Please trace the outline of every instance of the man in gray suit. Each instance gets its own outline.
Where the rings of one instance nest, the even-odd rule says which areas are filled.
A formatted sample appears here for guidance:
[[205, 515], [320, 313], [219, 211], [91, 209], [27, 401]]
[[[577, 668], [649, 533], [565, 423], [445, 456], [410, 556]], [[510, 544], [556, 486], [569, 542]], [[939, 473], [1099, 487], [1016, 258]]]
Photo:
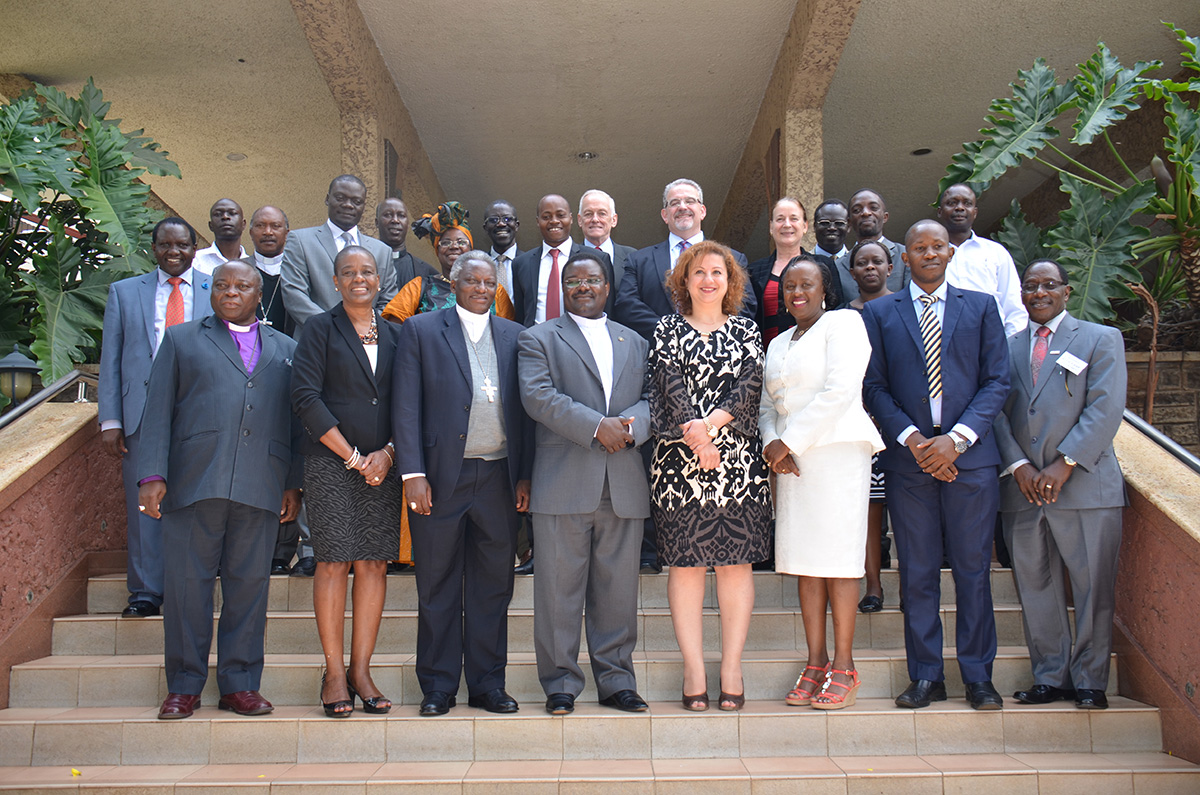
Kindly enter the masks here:
[[341, 300], [335, 288], [333, 276], [333, 262], [338, 253], [347, 245], [359, 245], [371, 251], [376, 261], [381, 284], [376, 304], [381, 310], [398, 291], [395, 268], [392, 264], [392, 249], [386, 243], [362, 233], [358, 226], [366, 205], [366, 186], [357, 176], [341, 175], [331, 181], [325, 201], [329, 217], [325, 224], [293, 231], [288, 235], [282, 267], [283, 298], [287, 310], [295, 325], [297, 339], [305, 322], [310, 318], [332, 308]]
[[521, 332], [518, 365], [524, 409], [537, 424], [531, 508], [538, 547], [538, 572], [534, 582], [534, 633], [539, 679], [548, 698], [545, 709], [555, 715], [570, 713], [586, 682], [578, 663], [581, 618], [585, 615], [589, 656], [601, 704], [626, 711], [644, 711], [648, 707], [637, 691], [631, 656], [636, 643], [639, 554], [644, 519], [649, 515], [649, 489], [642, 460], [636, 448], [650, 436], [645, 373], [648, 345], [636, 332], [607, 319], [604, 310], [611, 290], [607, 264], [597, 252], [583, 252], [570, 257], [561, 272], [565, 314]]
[[[1122, 421], [1127, 381], [1122, 337], [1116, 329], [1078, 320], [1065, 310], [1070, 290], [1065, 270], [1052, 260], [1037, 260], [1027, 268], [1021, 283], [1022, 298], [1029, 315], [1029, 327], [1008, 339], [1013, 389], [993, 426], [1005, 469], [1001, 485], [1001, 507], [1005, 539], [1011, 551], [1035, 685], [1014, 695], [1019, 702], [1037, 704], [1072, 698], [1081, 709], [1106, 709], [1118, 556], [1125, 500], [1124, 481], [1111, 444]], [[1070, 580], [1075, 609], [1075, 646], [1068, 616], [1064, 567]]]
[[[880, 194], [871, 189], [861, 189], [851, 196], [849, 208], [849, 221], [856, 233], [856, 241], [873, 240], [880, 242], [890, 253], [893, 266], [892, 274], [887, 278], [887, 286], [893, 292], [898, 292], [909, 284], [909, 265], [902, 258], [904, 246], [886, 238], [883, 231], [889, 216], [884, 200]], [[836, 258], [836, 271], [842, 286], [842, 295], [851, 300], [859, 294], [858, 286], [850, 274], [848, 250]]]
[[207, 678], [212, 631], [214, 581], [220, 569], [223, 603], [219, 622], [217, 679], [221, 697], [217, 707], [250, 716], [270, 712], [274, 707], [260, 695], [270, 564], [280, 521], [293, 521], [299, 511], [302, 464], [293, 441], [299, 429], [289, 403], [294, 340], [255, 319], [263, 285], [257, 268], [239, 260], [219, 266], [213, 273], [213, 316], [172, 328], [166, 335], [151, 372], [143, 429], [143, 450], [138, 462], [139, 502], [147, 515], [162, 519], [165, 567], [169, 572], [164, 603], [164, 652], [169, 694], [159, 710], [159, 719], [187, 718], [194, 713]]
[[127, 504], [127, 571], [128, 605], [121, 614], [126, 617], [158, 616], [163, 599], [163, 552], [160, 522], [139, 512], [137, 476], [138, 457], [141, 445], [140, 425], [152, 361], [168, 326], [212, 314], [209, 292], [210, 277], [196, 272], [192, 266], [196, 242], [195, 230], [181, 218], [169, 217], [156, 224], [152, 236], [153, 252], [159, 267], [150, 272], [111, 284], [105, 311], [99, 387], [98, 415], [103, 446], [112, 454], [122, 458], [122, 472]]
[[584, 234], [585, 246], [598, 249], [608, 255], [613, 264], [614, 274], [614, 282], [611, 286], [611, 291], [614, 296], [618, 294], [626, 259], [637, 250], [633, 247], [617, 244], [611, 240], [612, 229], [616, 227], [618, 220], [614, 199], [603, 190], [592, 189], [584, 192], [580, 199], [578, 215], [580, 226]]

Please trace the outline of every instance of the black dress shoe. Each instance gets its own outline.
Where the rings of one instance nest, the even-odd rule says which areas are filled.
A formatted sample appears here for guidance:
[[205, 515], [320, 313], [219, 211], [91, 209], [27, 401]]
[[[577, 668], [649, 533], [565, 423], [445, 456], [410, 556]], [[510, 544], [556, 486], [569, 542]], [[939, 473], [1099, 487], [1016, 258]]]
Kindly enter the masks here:
[[469, 696], [468, 701], [469, 706], [482, 709], [494, 713], [516, 713], [519, 709], [519, 704], [502, 688], [497, 688], [482, 694]]
[[456, 706], [456, 697], [446, 692], [438, 691], [430, 691], [424, 695], [421, 703], [419, 713], [422, 716], [433, 716], [446, 714], [452, 708]]
[[947, 697], [944, 681], [920, 680], [913, 680], [905, 691], [894, 700], [898, 707], [914, 709], [928, 707], [933, 701], [945, 701]]
[[662, 572], [662, 565], [655, 559], [644, 559], [640, 561], [640, 573], [652, 573], [656, 574]]
[[881, 597], [872, 595], [867, 595], [862, 598], [858, 604], [859, 611], [865, 614], [880, 612], [883, 608], [883, 601]]
[[533, 555], [530, 555], [527, 560], [514, 567], [514, 575], [534, 575], [534, 559]]
[[1030, 689], [1015, 692], [1013, 698], [1019, 702], [1027, 704], [1046, 704], [1061, 700], [1073, 700], [1075, 696], [1075, 690], [1060, 688], [1044, 684], [1035, 684]]
[[611, 707], [628, 712], [640, 712], [648, 710], [648, 705], [636, 691], [631, 689], [626, 689], [615, 692], [604, 698], [600, 699], [599, 704], [603, 706]]
[[1108, 708], [1108, 703], [1104, 690], [1077, 688], [1075, 691], [1075, 704], [1077, 708], [1092, 710], [1102, 710]]
[[998, 710], [1003, 707], [1003, 699], [990, 681], [965, 683], [966, 700], [974, 710]]
[[315, 573], [315, 566], [316, 562], [314, 557], [310, 556], [309, 557], [301, 558], [293, 565], [290, 572], [290, 576], [299, 577], [312, 577]]
[[158, 616], [160, 613], [160, 608], [149, 601], [141, 600], [136, 600], [128, 605], [122, 612], [122, 617], [145, 617]]
[[545, 708], [548, 713], [552, 715], [565, 715], [573, 712], [575, 699], [573, 695], [566, 693], [555, 693], [549, 695], [546, 702]]
[[388, 575], [400, 574], [408, 572], [412, 568], [412, 564], [393, 561], [388, 563], [386, 569]]
[[287, 563], [288, 562], [281, 559], [272, 559], [270, 574], [275, 575], [286, 575], [290, 573], [290, 568]]

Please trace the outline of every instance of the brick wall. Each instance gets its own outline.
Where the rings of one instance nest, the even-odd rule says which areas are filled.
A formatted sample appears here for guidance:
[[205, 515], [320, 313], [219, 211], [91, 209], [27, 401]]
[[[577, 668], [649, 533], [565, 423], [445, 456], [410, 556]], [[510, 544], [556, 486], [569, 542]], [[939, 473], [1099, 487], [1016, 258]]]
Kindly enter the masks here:
[[[1195, 454], [1200, 455], [1200, 352], [1172, 352], [1158, 352], [1156, 367], [1158, 375], [1153, 412], [1153, 425]], [[1140, 416], [1144, 416], [1149, 353], [1132, 351], [1126, 353], [1128, 377], [1127, 408]]]

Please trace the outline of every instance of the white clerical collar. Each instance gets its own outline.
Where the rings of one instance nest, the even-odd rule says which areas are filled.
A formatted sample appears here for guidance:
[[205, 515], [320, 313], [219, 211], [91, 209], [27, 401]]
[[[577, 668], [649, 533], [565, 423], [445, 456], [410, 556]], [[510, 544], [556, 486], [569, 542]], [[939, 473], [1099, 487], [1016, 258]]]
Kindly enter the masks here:
[[253, 331], [258, 327], [258, 320], [247, 326], [239, 325], [226, 320], [221, 321], [232, 331], [241, 333], [245, 333]]
[[[191, 286], [193, 281], [193, 275], [194, 271], [192, 267], [190, 267], [179, 276], [183, 281], [183, 282]], [[168, 273], [160, 268], [158, 268], [158, 283], [161, 285], [167, 283], [168, 279], [172, 278]]]
[[270, 257], [266, 257], [256, 251], [254, 257], [256, 266], [261, 270], [266, 273], [273, 276], [278, 276], [281, 271], [281, 266], [283, 257], [282, 253], [276, 256]]
[[569, 312], [567, 313], [581, 329], [590, 329], [605, 328], [607, 320], [607, 315], [603, 313], [597, 318], [588, 318]]
[[473, 341], [478, 341], [488, 324], [490, 317], [490, 312], [479, 314], [474, 313], [456, 304], [455, 308], [462, 324], [469, 338]]
[[[677, 249], [680, 243], [686, 240], [672, 232], [668, 236], [669, 248], [673, 250]], [[705, 240], [702, 230], [695, 235], [686, 239], [689, 245], [689, 247]]]
[[344, 234], [348, 232], [351, 236], [353, 245], [359, 245], [359, 235], [357, 225], [348, 230], [344, 230], [339, 227], [330, 220], [327, 220], [326, 224], [335, 239], [341, 239]]

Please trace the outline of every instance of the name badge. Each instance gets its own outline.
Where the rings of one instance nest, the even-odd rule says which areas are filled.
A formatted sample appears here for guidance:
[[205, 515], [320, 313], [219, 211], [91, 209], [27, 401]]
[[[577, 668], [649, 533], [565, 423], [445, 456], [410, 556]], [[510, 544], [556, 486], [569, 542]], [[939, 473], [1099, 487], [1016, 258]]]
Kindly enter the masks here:
[[1088, 363], [1080, 359], [1068, 351], [1063, 353], [1057, 361], [1057, 364], [1076, 375], [1080, 375], [1088, 365]]

